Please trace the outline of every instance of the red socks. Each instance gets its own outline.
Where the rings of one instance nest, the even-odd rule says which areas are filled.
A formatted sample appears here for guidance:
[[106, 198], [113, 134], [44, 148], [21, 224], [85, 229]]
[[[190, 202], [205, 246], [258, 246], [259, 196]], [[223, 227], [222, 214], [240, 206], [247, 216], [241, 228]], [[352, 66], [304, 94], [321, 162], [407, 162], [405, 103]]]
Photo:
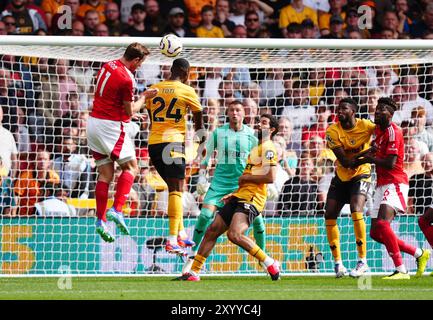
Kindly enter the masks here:
[[425, 219], [425, 218], [421, 216], [418, 220], [418, 222], [420, 229], [421, 229], [430, 245], [431, 246], [433, 247], [433, 227], [430, 223], [430, 222]]
[[[371, 238], [379, 242], [384, 244], [389, 254], [393, 261], [395, 266], [398, 267], [403, 264], [402, 257], [399, 247], [399, 241], [391, 228], [390, 223], [384, 220], [377, 220], [374, 228], [371, 228], [370, 233]], [[405, 242], [399, 240], [403, 243]]]
[[97, 219], [102, 219], [105, 223], [106, 221], [106, 214], [107, 202], [108, 198], [109, 184], [105, 182], [101, 181], [97, 181], [95, 189], [96, 205], [96, 209]]
[[116, 192], [114, 198], [114, 203], [113, 205], [114, 209], [118, 212], [122, 212], [122, 208], [126, 201], [129, 195], [131, 189], [134, 182], [135, 177], [128, 171], [123, 171], [119, 177], [117, 183]]

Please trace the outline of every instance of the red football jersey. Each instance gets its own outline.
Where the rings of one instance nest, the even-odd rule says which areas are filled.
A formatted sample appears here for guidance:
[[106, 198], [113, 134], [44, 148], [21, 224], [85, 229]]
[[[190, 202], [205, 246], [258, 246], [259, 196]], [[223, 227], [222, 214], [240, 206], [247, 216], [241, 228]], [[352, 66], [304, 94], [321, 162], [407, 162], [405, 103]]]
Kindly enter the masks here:
[[388, 169], [376, 165], [377, 181], [377, 186], [380, 186], [388, 184], [399, 184], [401, 183], [408, 184], [408, 177], [403, 167], [404, 155], [404, 143], [402, 131], [395, 123], [391, 123], [391, 125], [383, 131], [377, 125], [375, 131], [375, 139], [374, 144], [377, 148], [376, 157], [380, 159], [384, 159], [391, 155], [397, 155], [397, 160], [393, 169]]
[[123, 106], [123, 101], [133, 101], [133, 96], [135, 84], [134, 76], [128, 68], [119, 60], [106, 62], [98, 73], [94, 99], [92, 111], [90, 115], [96, 118], [117, 121], [129, 122], [130, 118], [126, 113]]

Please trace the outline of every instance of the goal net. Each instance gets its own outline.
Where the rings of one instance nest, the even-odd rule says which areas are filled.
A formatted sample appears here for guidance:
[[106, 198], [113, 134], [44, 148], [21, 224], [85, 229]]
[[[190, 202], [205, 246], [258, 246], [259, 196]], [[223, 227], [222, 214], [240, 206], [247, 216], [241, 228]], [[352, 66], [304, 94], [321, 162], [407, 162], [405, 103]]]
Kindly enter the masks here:
[[[149, 163], [147, 144], [149, 120], [132, 121], [127, 132], [134, 138], [140, 171], [124, 210], [131, 235], [123, 237], [110, 222], [109, 228], [116, 236], [115, 243], [104, 243], [95, 232], [95, 196], [96, 168], [86, 143], [86, 123], [92, 103], [96, 75], [103, 62], [119, 58], [128, 44], [137, 40], [149, 47], [151, 54], [136, 74], [137, 94], [168, 76], [172, 60], [159, 53], [157, 38], [105, 38], [9, 36], [0, 38], [0, 96], [3, 113], [0, 145], [2, 185], [0, 200], [0, 275], [46, 275], [68, 273], [77, 274], [180, 274], [183, 263], [182, 259], [166, 253], [163, 245], [168, 233], [167, 204], [168, 200], [167, 187]], [[268, 112], [279, 118], [279, 133], [274, 141], [278, 155], [277, 180], [268, 189], [269, 196], [264, 213], [266, 253], [280, 261], [283, 274], [325, 274], [333, 272], [333, 260], [326, 236], [324, 209], [328, 187], [333, 176], [335, 156], [326, 146], [325, 130], [335, 119], [335, 108], [343, 97], [355, 98], [359, 106], [358, 117], [372, 120], [377, 100], [382, 96], [393, 97], [400, 107], [394, 118], [405, 134], [405, 168], [412, 182], [407, 213], [397, 217], [391, 225], [400, 238], [417, 247], [429, 247], [417, 225], [417, 218], [432, 201], [433, 109], [432, 105], [433, 45], [425, 41], [358, 41], [241, 39], [183, 39], [184, 49], [180, 56], [188, 59], [192, 67], [189, 83], [199, 94], [204, 110], [205, 125], [209, 133], [226, 122], [226, 107], [232, 100], [239, 100], [244, 104], [246, 125], [254, 127], [257, 116]], [[250, 275], [264, 273], [258, 263], [223, 235], [206, 262], [204, 274]], [[193, 139], [192, 124], [188, 124], [188, 133], [186, 138], [187, 182], [183, 196], [184, 224], [188, 234], [192, 236], [203, 198], [196, 191], [198, 164], [194, 160], [197, 147]], [[358, 259], [350, 207], [344, 206], [338, 221], [343, 263], [352, 269]], [[393, 266], [384, 247], [367, 237], [367, 260], [372, 271], [378, 273], [391, 271]], [[364, 209], [368, 232], [372, 207], [371, 194]], [[404, 262], [412, 272], [417, 268], [413, 257], [404, 256]], [[211, 178], [217, 164], [215, 159], [211, 159], [208, 172]], [[251, 227], [247, 235], [255, 237]], [[114, 195], [112, 183], [110, 195]]]

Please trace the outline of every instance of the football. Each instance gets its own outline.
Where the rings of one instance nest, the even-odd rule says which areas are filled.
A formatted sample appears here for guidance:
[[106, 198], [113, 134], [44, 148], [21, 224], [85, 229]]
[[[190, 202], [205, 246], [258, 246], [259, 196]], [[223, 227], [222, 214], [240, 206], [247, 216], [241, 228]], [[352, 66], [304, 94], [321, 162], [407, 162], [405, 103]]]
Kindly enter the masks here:
[[178, 56], [181, 52], [183, 47], [180, 38], [173, 34], [170, 34], [163, 36], [160, 42], [160, 50], [162, 54], [168, 57], [174, 57]]

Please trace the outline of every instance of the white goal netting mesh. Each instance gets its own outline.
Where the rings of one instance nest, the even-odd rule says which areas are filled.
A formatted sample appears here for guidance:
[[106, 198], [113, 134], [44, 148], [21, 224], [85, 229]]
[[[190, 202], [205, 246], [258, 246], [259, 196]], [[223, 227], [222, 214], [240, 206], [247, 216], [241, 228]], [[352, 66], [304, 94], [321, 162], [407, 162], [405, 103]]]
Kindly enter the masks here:
[[[283, 273], [333, 273], [333, 260], [327, 241], [323, 215], [327, 191], [334, 172], [335, 155], [326, 147], [325, 130], [335, 119], [335, 107], [343, 97], [351, 97], [359, 103], [358, 117], [372, 119], [377, 100], [384, 96], [394, 98], [400, 106], [393, 120], [402, 127], [405, 135], [405, 168], [411, 180], [408, 211], [393, 222], [393, 228], [401, 238], [418, 247], [429, 247], [417, 225], [416, 218], [432, 203], [433, 181], [433, 105], [433, 50], [272, 49], [216, 48], [186, 47], [181, 54], [193, 65], [189, 83], [199, 94], [204, 110], [205, 125], [209, 133], [226, 122], [226, 107], [232, 100], [241, 100], [245, 109], [245, 124], [253, 127], [257, 116], [264, 113], [271, 113], [279, 118], [279, 135], [273, 139], [278, 153], [278, 174], [264, 212], [266, 228], [266, 251], [281, 262]], [[165, 253], [162, 243], [167, 234], [167, 187], [149, 163], [147, 144], [149, 121], [133, 122], [127, 130], [135, 142], [140, 171], [124, 211], [131, 231], [131, 236], [116, 235], [117, 239], [113, 244], [103, 243], [95, 233], [95, 196], [96, 168], [86, 143], [86, 121], [92, 104], [96, 74], [104, 61], [120, 58], [125, 47], [1, 45], [0, 50], [0, 102], [3, 111], [0, 148], [2, 178], [0, 201], [0, 274], [54, 274], [68, 272], [75, 274], [132, 274], [179, 273], [183, 263], [180, 258]], [[206, 263], [204, 274], [247, 274], [264, 273], [258, 263], [233, 244], [223, 235]], [[193, 161], [196, 149], [191, 129], [187, 137], [187, 184], [183, 199], [185, 228], [191, 237], [203, 198], [195, 192], [199, 165]], [[168, 77], [171, 59], [163, 57], [156, 47], [150, 47], [151, 55], [136, 74], [137, 94], [149, 86]], [[342, 257], [347, 267], [353, 267], [358, 259], [350, 211], [347, 205], [341, 212], [340, 225]], [[384, 248], [367, 237], [368, 262], [373, 272], [386, 272], [394, 268]], [[416, 267], [414, 258], [405, 255], [405, 263], [412, 272]], [[372, 206], [370, 198], [363, 211], [368, 218]], [[216, 163], [211, 161], [209, 172], [211, 177]], [[114, 225], [110, 225], [111, 230], [116, 233]]]

